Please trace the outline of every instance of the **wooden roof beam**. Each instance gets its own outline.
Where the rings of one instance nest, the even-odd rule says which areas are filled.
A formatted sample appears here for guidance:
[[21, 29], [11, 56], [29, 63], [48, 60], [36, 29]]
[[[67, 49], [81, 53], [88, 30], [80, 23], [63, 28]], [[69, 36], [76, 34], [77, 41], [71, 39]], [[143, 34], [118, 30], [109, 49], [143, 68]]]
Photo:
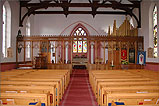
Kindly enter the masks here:
[[[93, 7], [94, 5], [100, 8], [108, 7], [112, 7], [112, 4], [106, 4], [98, 3], [94, 4], [92, 3], [67, 3], [69, 4], [61, 3], [49, 3], [48, 6], [51, 7], [60, 7], [64, 6], [71, 7]], [[30, 7], [38, 7], [44, 5], [41, 3], [23, 3], [22, 1], [21, 6], [22, 7], [27, 7], [25, 6]], [[126, 4], [118, 4], [118, 6], [125, 7], [131, 7], [138, 8], [139, 6], [140, 5]]]
[[42, 3], [48, 3], [52, 1], [53, 0], [39, 0], [41, 4]]
[[[32, 12], [32, 14], [63, 14], [66, 12], [62, 11], [36, 11]], [[96, 11], [96, 14], [114, 14], [123, 15], [127, 15], [127, 13], [126, 12], [112, 11]], [[92, 14], [92, 11], [68, 11], [68, 14]]]
[[[26, 7], [28, 8], [28, 12], [24, 15], [23, 16], [21, 20], [21, 10], [20, 13], [20, 18], [19, 25], [22, 26], [22, 24], [26, 16], [30, 16], [32, 14], [63, 14], [67, 16], [69, 14], [92, 14], [93, 16], [93, 17], [97, 14], [115, 14], [128, 15], [133, 16], [136, 20], [140, 29], [141, 25], [141, 15], [140, 4], [141, 0], [140, 1], [132, 0], [128, 0], [133, 4], [122, 4], [121, 1], [111, 0], [103, 0], [103, 2], [101, 3], [98, 2], [101, 0], [87, 0], [91, 3], [71, 3], [72, 0], [39, 0], [42, 2], [40, 3], [30, 3], [28, 2], [32, 0], [28, 0], [22, 1], [24, 0], [19, 0], [20, 2], [20, 11], [22, 7]], [[88, 7], [92, 8], [92, 11], [69, 11], [69, 7]], [[40, 9], [47, 9], [49, 7], [59, 7], [63, 8], [63, 11], [37, 11]], [[132, 11], [134, 7], [139, 9], [139, 20], [136, 16]], [[111, 8], [115, 10], [117, 11], [97, 11], [98, 8]], [[106, 3], [107, 1], [111, 3], [112, 4], [108, 4]], [[49, 2], [53, 1], [56, 3], [51, 3]], [[122, 10], [125, 12], [118, 11], [121, 10]], [[118, 10], [116, 10], [117, 8]]]

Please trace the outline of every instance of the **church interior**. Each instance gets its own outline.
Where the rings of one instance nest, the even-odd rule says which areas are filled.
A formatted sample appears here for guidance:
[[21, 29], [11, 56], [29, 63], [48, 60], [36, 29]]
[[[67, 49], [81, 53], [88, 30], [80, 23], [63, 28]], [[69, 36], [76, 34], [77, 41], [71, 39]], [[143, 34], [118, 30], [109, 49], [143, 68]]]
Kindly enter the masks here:
[[0, 105], [5, 106], [119, 106], [117, 105], [126, 106], [159, 106], [159, 34], [156, 32], [159, 32], [159, 0], [1, 0], [0, 3], [0, 59]]

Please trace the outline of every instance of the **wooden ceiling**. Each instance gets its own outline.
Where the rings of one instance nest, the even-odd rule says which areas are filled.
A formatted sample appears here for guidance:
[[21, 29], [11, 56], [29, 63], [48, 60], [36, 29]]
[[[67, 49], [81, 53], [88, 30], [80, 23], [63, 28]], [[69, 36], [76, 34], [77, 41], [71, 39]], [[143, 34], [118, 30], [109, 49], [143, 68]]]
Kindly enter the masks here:
[[[129, 15], [132, 17], [134, 17], [138, 25], [138, 28], [141, 28], [141, 14], [140, 5], [142, 0], [19, 0], [20, 4], [20, 9], [19, 26], [21, 27], [23, 26], [23, 22], [26, 17], [31, 15], [31, 14], [35, 15], [36, 14], [63, 14], [67, 17], [70, 14], [90, 14], [94, 17], [98, 14], [106, 14]], [[133, 13], [133, 9], [137, 8], [139, 12], [138, 17]], [[28, 10], [23, 16], [21, 12], [23, 8], [27, 8]], [[85, 8], [85, 10], [79, 11], [81, 10], [76, 11], [77, 9], [74, 10], [74, 8]], [[56, 10], [55, 8], [61, 8], [61, 10]], [[53, 9], [50, 10], [50, 8], [54, 8]], [[88, 9], [89, 8], [91, 9]]]

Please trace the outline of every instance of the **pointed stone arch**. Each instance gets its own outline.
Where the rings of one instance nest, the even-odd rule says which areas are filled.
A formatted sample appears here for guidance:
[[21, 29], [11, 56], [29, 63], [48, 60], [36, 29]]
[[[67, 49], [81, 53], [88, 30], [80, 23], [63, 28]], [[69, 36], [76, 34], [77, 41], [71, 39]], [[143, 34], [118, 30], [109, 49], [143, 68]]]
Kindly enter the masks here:
[[82, 28], [86, 33], [86, 36], [89, 36], [90, 35], [88, 30], [87, 29], [83, 24], [79, 23], [72, 29], [74, 30], [72, 30], [70, 35], [71, 35], [72, 37], [75, 32], [76, 30], [77, 32], [78, 28]]
[[87, 36], [89, 36], [89, 33], [86, 27], [80, 23], [76, 25], [71, 32], [71, 34], [70, 35], [74, 37], [73, 40], [74, 38], [73, 42], [73, 46], [72, 50], [73, 48], [73, 54], [74, 52], [77, 56], [76, 52], [77, 53], [79, 54], [79, 53], [83, 55], [87, 53], [87, 48], [88, 50], [87, 45], [88, 45], [87, 42], [88, 44], [87, 40]]

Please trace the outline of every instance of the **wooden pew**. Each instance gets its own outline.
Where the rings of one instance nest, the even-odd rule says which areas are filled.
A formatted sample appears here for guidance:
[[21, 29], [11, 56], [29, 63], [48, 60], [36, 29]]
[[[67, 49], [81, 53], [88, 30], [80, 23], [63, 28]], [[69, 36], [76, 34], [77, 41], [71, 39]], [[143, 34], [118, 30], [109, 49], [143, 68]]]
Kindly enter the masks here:
[[103, 98], [105, 94], [109, 94], [120, 93], [159, 93], [159, 86], [137, 86], [133, 85], [135, 86], [118, 86], [120, 87], [117, 86], [113, 87], [115, 86], [109, 87], [110, 86], [106, 87], [102, 87], [101, 90], [100, 92], [99, 90], [98, 100], [98, 104], [101, 105], [105, 105], [102, 103], [104, 103], [103, 99], [105, 98]]
[[112, 101], [117, 102], [124, 102], [125, 105], [139, 105], [141, 103], [142, 105], [142, 103], [146, 105], [152, 105], [156, 104], [157, 100], [159, 97], [159, 93], [145, 93], [147, 94], [141, 93], [115, 93], [113, 94], [105, 94], [104, 97], [104, 101], [103, 105], [104, 104], [103, 106], [108, 106], [108, 103], [111, 103]]
[[46, 79], [54, 79], [52, 78], [57, 79], [63, 79], [60, 81], [62, 90], [62, 94], [64, 94], [64, 91], [68, 85], [69, 81], [70, 75], [68, 72], [70, 71], [66, 70], [53, 70], [55, 71], [51, 70], [40, 70], [33, 72], [26, 75], [22, 75], [17, 77], [18, 78], [28, 78], [33, 77], [33, 79], [37, 78]]
[[21, 86], [23, 85], [17, 85], [19, 86], [15, 85], [10, 86], [12, 85], [2, 85], [0, 86], [1, 92], [1, 93], [10, 92], [15, 91], [13, 92], [20, 93], [36, 93], [41, 94], [45, 93], [46, 94], [50, 94], [50, 103], [52, 106], [56, 106], [57, 105], [55, 101], [56, 101], [55, 90], [55, 85], [54, 87], [50, 86], [23, 86], [25, 85]]
[[39, 70], [35, 72], [28, 74], [31, 75], [43, 75], [50, 76], [51, 75], [53, 77], [52, 75], [57, 75], [55, 76], [59, 75], [57, 76], [62, 75], [64, 76], [64, 82], [65, 90], [68, 85], [70, 80], [70, 71], [68, 70], [50, 70], [46, 69], [48, 70]]
[[124, 82], [131, 81], [129, 82], [133, 81], [132, 82], [140, 81], [138, 82], [143, 81], [154, 81], [152, 79], [146, 78], [139, 78], [133, 79], [135, 78], [131, 78], [119, 79], [116, 78], [112, 79], [96, 79], [96, 81], [94, 85], [96, 90], [98, 89], [98, 83], [101, 82], [122, 82], [120, 81]]
[[[8, 72], [11, 74], [5, 73], [7, 74], [3, 74], [7, 76], [8, 77], [3, 79], [4, 81], [0, 84], [11, 84], [20, 86], [25, 85], [25, 84], [30, 86], [33, 85], [39, 86], [40, 85], [44, 86], [44, 85], [48, 86], [49, 85], [53, 86], [53, 83], [56, 87], [55, 88], [55, 93], [56, 97], [54, 97], [57, 102], [56, 104], [60, 104], [59, 103], [62, 98], [63, 93], [64, 95], [64, 91], [67, 87], [69, 83], [70, 77], [70, 71], [68, 70], [23, 70], [25, 71], [21, 70], [13, 70], [13, 72], [12, 72]], [[14, 74], [12, 75], [11, 73], [12, 73]]]
[[144, 70], [129, 70], [127, 71], [133, 74], [140, 75], [144, 77], [150, 78], [155, 80], [159, 80], [159, 72], [158, 71]]
[[99, 82], [97, 92], [97, 98], [100, 98], [98, 97], [103, 87], [120, 87], [118, 86], [122, 87], [125, 86], [129, 87], [138, 86], [158, 86], [159, 84], [159, 82], [157, 81], [145, 81], [141, 82]]
[[49, 96], [48, 94], [41, 94], [27, 93], [1, 93], [0, 99], [4, 102], [2, 103], [6, 103], [7, 101], [7, 99], [11, 99], [14, 101], [12, 103], [8, 103], [9, 106], [9, 104], [12, 105], [29, 105], [30, 102], [36, 102], [40, 101], [41, 103], [45, 103], [46, 106], [50, 106], [50, 100], [49, 98], [48, 100]]
[[[133, 79], [145, 81], [143, 80], [147, 81], [145, 80], [149, 81], [147, 80], [152, 80], [154, 79], [146, 78], [147, 79], [144, 78], [140, 75], [136, 75], [128, 72], [122, 71], [92, 71], [89, 73], [93, 75], [89, 75], [89, 76], [94, 78], [90, 78], [90, 83], [92, 87], [95, 94], [97, 94], [95, 92], [97, 87], [98, 81], [101, 80], [103, 81], [105, 79], [106, 80], [110, 79], [109, 80], [115, 79], [113, 78], [120, 79], [125, 79], [129, 80], [129, 79], [133, 81]], [[96, 74], [93, 74], [94, 73]]]
[[124, 71], [117, 71], [119, 70], [111, 71], [113, 70], [109, 71], [111, 70], [105, 71], [101, 70], [103, 71], [90, 71], [89, 74], [89, 80], [91, 85], [95, 84], [94, 83], [93, 81], [96, 81], [94, 80], [99, 78], [102, 79], [103, 78], [105, 78], [109, 79], [107, 78], [121, 77], [121, 76], [126, 77], [131, 76], [128, 78], [133, 77], [131, 78], [136, 77], [137, 79], [137, 77], [141, 78], [142, 76], [137, 75]]
[[16, 70], [14, 69], [10, 71], [1, 72], [1, 78], [0, 79], [3, 80], [7, 80], [9, 78], [18, 76], [30, 73], [35, 71], [37, 70]]
[[[100, 102], [99, 104], [99, 100], [101, 102], [103, 99], [103, 95], [105, 95], [101, 92], [107, 92], [105, 91], [107, 90], [103, 88], [113, 87], [117, 87], [115, 88], [121, 87], [122, 90], [122, 87], [128, 87], [143, 86], [147, 86], [152, 89], [147, 90], [149, 91], [156, 92], [158, 93], [158, 89], [156, 88], [155, 87], [155, 91], [152, 91], [153, 88], [150, 87], [153, 86], [151, 87], [156, 86], [158, 87], [159, 83], [159, 81], [154, 81], [156, 80], [150, 77], [145, 77], [145, 75], [141, 75], [145, 73], [144, 72], [143, 70], [142, 74], [135, 74], [134, 72], [130, 72], [133, 70], [127, 71], [129, 70], [124, 71], [118, 70], [111, 70], [113, 71], [107, 70], [109, 71], [103, 70], [97, 71], [93, 70], [95, 71], [89, 71], [89, 80], [92, 87], [93, 91], [95, 94], [98, 101], [98, 104], [102, 105], [101, 104]], [[125, 91], [128, 92], [132, 92], [132, 91]], [[136, 91], [133, 91], [133, 93], [134, 92]], [[153, 73], [152, 75], [154, 75]], [[104, 89], [104, 91], [102, 90]], [[120, 90], [119, 92], [121, 92]]]
[[24, 77], [20, 76], [22, 77], [12, 78], [8, 79], [12, 81], [30, 81], [34, 82], [32, 81], [37, 82], [58, 82], [59, 86], [60, 86], [59, 89], [60, 99], [61, 99], [64, 92], [63, 79], [63, 77], [62, 76], [58, 77], [58, 76], [51, 78], [52, 77], [49, 78], [46, 76], [41, 77], [43, 76], [39, 77], [41, 76], [34, 76], [32, 79], [31, 76]]
[[120, 79], [130, 79], [135, 78], [133, 79], [143, 78], [140, 76], [133, 76], [135, 75], [130, 76], [126, 76], [122, 75], [123, 76], [115, 75], [110, 76], [112, 75], [96, 75], [92, 81], [92, 86], [94, 93], [96, 89], [96, 79], [115, 79], [113, 78]]
[[12, 85], [16, 86], [14, 85], [19, 86], [23, 86], [21, 85], [26, 86], [50, 86], [54, 87], [55, 85], [55, 99], [54, 97], [55, 101], [55, 104], [59, 104], [60, 100], [60, 93], [61, 89], [60, 91], [60, 86], [58, 82], [54, 81], [56, 82], [51, 82], [39, 81], [35, 82], [37, 81], [26, 81], [22, 80], [24, 81], [1, 81], [0, 84], [3, 85]]
[[39, 102], [34, 105], [7, 105], [5, 104], [6, 105], [1, 104], [1, 106], [42, 106], [41, 103], [42, 102]]

